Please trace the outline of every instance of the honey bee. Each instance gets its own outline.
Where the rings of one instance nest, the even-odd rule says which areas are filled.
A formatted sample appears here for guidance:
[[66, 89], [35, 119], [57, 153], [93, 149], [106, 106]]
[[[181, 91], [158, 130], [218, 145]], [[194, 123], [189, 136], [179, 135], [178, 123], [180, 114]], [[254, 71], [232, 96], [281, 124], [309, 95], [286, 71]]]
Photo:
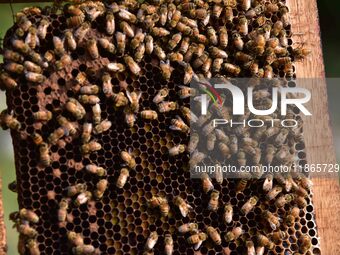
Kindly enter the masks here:
[[132, 111], [130, 107], [126, 107], [124, 108], [125, 120], [126, 124], [130, 127], [133, 127], [136, 120], [136, 116], [133, 111]]
[[113, 13], [111, 12], [107, 12], [105, 19], [106, 19], [105, 27], [107, 34], [112, 35], [114, 34], [115, 30], [115, 18]]
[[144, 40], [145, 38], [145, 34], [142, 29], [138, 29], [135, 36], [131, 41], [131, 48], [135, 50], [136, 49], [139, 47]]
[[226, 224], [227, 222], [228, 224], [232, 222], [233, 214], [233, 208], [231, 204], [229, 203], [225, 205], [224, 210], [223, 218]]
[[288, 227], [290, 227], [294, 225], [295, 221], [298, 217], [300, 212], [300, 209], [297, 207], [293, 207], [290, 211], [288, 215], [287, 215], [285, 219], [285, 223], [286, 223]]
[[88, 202], [92, 197], [92, 193], [88, 191], [84, 191], [86, 192], [81, 192], [76, 198], [74, 202], [75, 206], [79, 206]]
[[79, 97], [79, 101], [84, 104], [89, 104], [94, 105], [99, 103], [100, 101], [99, 97], [95, 95], [80, 95]]
[[194, 134], [190, 135], [190, 141], [189, 139], [188, 149], [189, 153], [193, 153], [196, 149], [198, 145], [199, 141], [199, 135], [196, 133], [192, 133]]
[[93, 59], [97, 59], [99, 57], [99, 53], [97, 45], [97, 41], [94, 39], [89, 39], [86, 44], [88, 52], [92, 58]]
[[250, 211], [254, 210], [253, 209], [256, 205], [258, 201], [258, 197], [254, 196], [252, 197], [242, 206], [241, 211], [244, 215], [247, 215]]
[[242, 69], [238, 66], [228, 63], [224, 63], [223, 65], [223, 69], [230, 74], [234, 76], [238, 76], [240, 74], [241, 70]]
[[294, 202], [296, 203], [299, 208], [305, 208], [307, 206], [307, 202], [305, 198], [301, 196], [295, 196]]
[[39, 222], [39, 218], [37, 214], [33, 211], [24, 208], [19, 211], [19, 215], [20, 219], [25, 220], [26, 220], [33, 223], [37, 223]]
[[36, 73], [41, 73], [42, 71], [41, 67], [30, 61], [25, 61], [24, 63], [25, 71]]
[[18, 232], [23, 235], [29, 238], [35, 238], [38, 234], [38, 232], [32, 227], [31, 227], [27, 224], [23, 224], [25, 223], [18, 225]]
[[194, 249], [196, 250], [200, 249], [199, 248], [202, 244], [207, 238], [207, 234], [206, 234], [202, 232], [198, 232], [200, 233], [196, 233], [187, 238], [187, 242], [190, 244], [194, 245]]
[[222, 241], [220, 235], [216, 229], [210, 226], [208, 226], [206, 230], [207, 230], [207, 233], [212, 240], [213, 240], [215, 244], [220, 245]]
[[49, 166], [51, 162], [51, 159], [49, 153], [49, 148], [47, 144], [46, 143], [42, 143], [42, 145], [41, 143], [39, 147], [40, 157], [40, 161], [43, 166]]
[[89, 143], [84, 144], [81, 146], [81, 150], [84, 156], [85, 155], [86, 155], [92, 152], [100, 150], [102, 147], [98, 142], [94, 141], [90, 141]]
[[249, 240], [247, 242], [246, 240], [247, 254], [248, 255], [255, 255], [255, 249], [253, 241]]
[[280, 231], [273, 232], [271, 236], [271, 239], [275, 242], [273, 243], [280, 244], [281, 240], [284, 240], [288, 238], [288, 234], [286, 232], [279, 230]]
[[182, 216], [184, 217], [188, 217], [187, 216], [189, 212], [189, 211], [193, 209], [190, 205], [186, 203], [184, 199], [178, 196], [174, 199], [174, 204], [178, 207], [180, 211]]
[[182, 119], [178, 116], [176, 116], [176, 119], [172, 119], [171, 122], [170, 129], [172, 130], [179, 131], [184, 133], [188, 133], [189, 131], [189, 126], [186, 125]]
[[101, 47], [108, 52], [114, 54], [116, 52], [116, 48], [114, 44], [109, 41], [109, 40], [105, 38], [102, 38], [98, 39], [98, 42]]
[[154, 41], [152, 36], [150, 35], [146, 35], [145, 38], [145, 53], [147, 54], [151, 54], [153, 52], [154, 48], [154, 44], [153, 40]]
[[273, 185], [273, 176], [272, 174], [268, 174], [268, 176], [267, 174], [263, 184], [263, 189], [265, 192], [269, 192], [272, 189]]
[[128, 102], [127, 96], [126, 98], [123, 92], [119, 92], [118, 94], [113, 94], [113, 96], [112, 97], [116, 107], [119, 107], [127, 105], [129, 101]]
[[29, 54], [31, 51], [30, 47], [27, 45], [26, 45], [24, 41], [16, 39], [12, 39], [11, 42], [12, 45], [14, 49], [25, 55]]
[[94, 130], [94, 134], [100, 134], [107, 131], [108, 130], [109, 130], [112, 125], [112, 122], [106, 119], [107, 120], [104, 120], [97, 125], [95, 126]]
[[116, 185], [119, 189], [123, 188], [126, 183], [129, 176], [129, 170], [126, 168], [122, 168], [120, 172], [120, 174], [117, 180]]
[[24, 72], [24, 67], [23, 65], [12, 62], [8, 62], [10, 63], [7, 63], [4, 67], [5, 70], [12, 73], [20, 74]]
[[9, 114], [7, 110], [3, 110], [0, 115], [0, 124], [3, 129], [7, 129], [8, 128], [12, 130], [16, 130], [16, 131], [20, 130], [21, 126], [20, 122], [14, 117], [12, 113]]
[[23, 14], [23, 15], [19, 17], [17, 14], [17, 23], [18, 27], [20, 27], [23, 31], [27, 32], [30, 27], [32, 26], [32, 22], [27, 18], [26, 14]]
[[132, 28], [127, 22], [123, 21], [119, 23], [120, 27], [120, 28], [124, 34], [128, 37], [133, 38], [135, 34], [133, 29]]
[[34, 83], [43, 83], [46, 79], [46, 77], [44, 75], [32, 72], [25, 72], [25, 76], [26, 80]]
[[72, 248], [72, 250], [73, 254], [78, 255], [89, 255], [94, 254], [95, 250], [94, 246], [90, 245], [82, 244], [84, 245], [77, 246]]
[[71, 231], [67, 233], [67, 237], [69, 242], [74, 246], [82, 246], [84, 244], [84, 240], [80, 233], [77, 233], [73, 231]]
[[159, 104], [160, 103], [167, 97], [169, 93], [169, 89], [167, 88], [162, 88], [162, 90], [161, 88], [153, 99], [153, 101], [155, 104]]
[[269, 224], [272, 229], [275, 230], [280, 226], [280, 218], [276, 216], [270, 212], [268, 211], [264, 211], [263, 213], [263, 217]]
[[237, 33], [233, 33], [232, 35], [232, 39], [234, 47], [239, 50], [242, 51], [244, 47], [244, 42], [241, 37], [241, 35]]
[[193, 97], [197, 95], [197, 91], [196, 89], [185, 86], [180, 85], [179, 87], [180, 89], [178, 92], [179, 95], [181, 99], [184, 99], [189, 97]]
[[282, 21], [279, 20], [275, 22], [273, 26], [271, 31], [271, 35], [275, 37], [279, 37], [278, 36], [283, 29], [283, 25], [284, 26]]
[[118, 54], [123, 55], [125, 51], [126, 45], [126, 35], [124, 33], [120, 32], [116, 32], [115, 35], [116, 40], [117, 44], [117, 50]]
[[68, 27], [72, 28], [74, 27], [78, 27], [84, 22], [85, 18], [85, 16], [83, 12], [79, 9], [77, 9], [78, 11], [78, 13], [73, 13], [76, 14], [72, 16], [68, 18], [67, 18], [66, 22]]
[[97, 166], [93, 164], [87, 164], [85, 168], [87, 172], [91, 173], [92, 174], [97, 174], [95, 175], [102, 177], [100, 176], [105, 176], [107, 175], [107, 171], [102, 167]]
[[32, 26], [28, 29], [28, 31], [27, 35], [25, 39], [25, 44], [27, 44], [31, 49], [35, 49], [36, 47], [40, 45], [40, 41], [38, 35], [37, 36], [37, 31], [36, 27]]
[[158, 118], [158, 115], [156, 111], [150, 110], [144, 110], [140, 112], [140, 116], [144, 119], [150, 120], [154, 120]]
[[212, 183], [211, 179], [208, 174], [204, 173], [203, 173], [201, 177], [203, 191], [206, 193], [207, 193], [214, 189], [214, 185]]
[[156, 44], [154, 46], [154, 51], [156, 55], [159, 59], [164, 61], [166, 58], [166, 54], [163, 49], [162, 49], [160, 45]]
[[286, 204], [291, 202], [292, 200], [293, 202], [294, 196], [290, 194], [286, 194], [286, 195], [279, 197], [275, 202], [276, 207], [281, 208], [285, 206]]
[[304, 234], [300, 236], [299, 239], [300, 247], [299, 245], [300, 251], [301, 252], [304, 254], [310, 250], [312, 246], [312, 242], [310, 237], [308, 235]]
[[15, 181], [12, 182], [8, 184], [8, 189], [13, 192], [17, 193], [17, 182]]
[[189, 164], [192, 168], [193, 167], [200, 163], [201, 162], [206, 158], [206, 155], [203, 153], [196, 150], [192, 153], [192, 156], [190, 157]]
[[82, 136], [81, 139], [82, 137], [82, 142], [85, 144], [89, 142], [91, 138], [91, 135], [93, 127], [92, 123], [84, 123], [83, 126]]
[[[96, 85], [87, 85], [80, 88], [80, 93], [82, 94], [91, 95], [98, 94], [99, 92], [99, 87]], [[104, 83], [103, 86], [104, 88]]]
[[57, 128], [53, 133], [52, 132], [48, 138], [48, 142], [53, 145], [55, 145], [58, 141], [59, 140], [65, 135], [67, 136], [68, 135], [68, 131], [63, 127], [61, 127]]
[[189, 232], [190, 233], [196, 233], [198, 230], [198, 224], [196, 223], [187, 223], [185, 224], [184, 224], [178, 227], [178, 232], [184, 234]]
[[168, 11], [167, 5], [166, 4], [162, 4], [160, 7], [159, 12], [159, 21], [162, 26], [166, 26], [165, 25], [167, 21]]
[[174, 246], [173, 242], [173, 238], [172, 238], [171, 234], [165, 234], [164, 240], [165, 246], [165, 250], [164, 248], [165, 255], [172, 255], [173, 253]]
[[171, 16], [171, 18], [169, 20], [170, 26], [173, 28], [175, 28], [179, 22], [180, 18], [181, 20], [182, 15], [180, 10], [174, 10], [172, 13], [171, 9], [169, 13], [168, 11], [168, 19], [170, 14]]
[[219, 142], [218, 145], [218, 147], [220, 151], [225, 158], [230, 158], [232, 154], [231, 153], [230, 149], [227, 144], [223, 143], [224, 142]]
[[219, 201], [218, 201], [220, 193], [219, 191], [215, 190], [213, 190], [210, 196], [210, 200], [208, 205], [208, 209], [213, 211], [217, 211], [219, 205]]
[[85, 192], [87, 189], [87, 185], [82, 183], [78, 183], [78, 184], [71, 186], [70, 185], [67, 189], [67, 195], [68, 197], [72, 197], [82, 192]]
[[154, 232], [151, 232], [146, 242], [145, 247], [146, 250], [152, 250], [156, 244], [158, 240], [158, 235], [156, 231], [152, 231]]
[[120, 63], [116, 63], [112, 62], [114, 63], [110, 63], [107, 65], [107, 69], [110, 71], [115, 72], [121, 72], [125, 71], [125, 66], [122, 64]]
[[126, 151], [122, 151], [120, 154], [121, 158], [129, 168], [134, 169], [136, 165], [135, 159], [134, 158], [131, 154], [131, 153]]
[[29, 239], [27, 242], [27, 247], [29, 251], [30, 254], [33, 255], [40, 255], [40, 252], [39, 247], [37, 241], [33, 239]]
[[89, 22], [83, 22], [85, 23], [81, 23], [83, 24], [78, 28], [77, 29], [74, 33], [75, 39], [76, 37], [77, 42], [82, 42], [90, 29], [91, 26]]
[[65, 50], [64, 45], [62, 39], [56, 36], [53, 36], [53, 39], [54, 51], [56, 55], [61, 56], [65, 54]]
[[161, 59], [160, 63], [160, 67], [162, 75], [165, 80], [170, 80], [171, 74], [173, 70], [172, 66], [171, 68], [170, 62], [169, 60], [165, 61], [162, 61]]
[[161, 102], [158, 106], [158, 108], [160, 113], [164, 113], [176, 110], [178, 108], [178, 104], [176, 102], [172, 102], [165, 101]]
[[140, 73], [141, 69], [139, 66], [134, 60], [131, 56], [126, 56], [125, 55], [124, 60], [126, 64], [129, 68], [132, 73], [136, 75], [138, 75]]
[[131, 23], [135, 23], [137, 21], [137, 17], [133, 14], [127, 10], [121, 8], [117, 15], [118, 15], [119, 18], [123, 20], [127, 21]]
[[293, 53], [292, 53], [295, 59], [298, 60], [302, 60], [307, 57], [307, 56], [311, 54], [311, 51], [308, 49], [302, 47], [298, 47], [293, 49]]
[[186, 146], [181, 144], [176, 146], [175, 146], [169, 149], [169, 155], [172, 156], [176, 156], [184, 152], [186, 148]]
[[302, 187], [303, 188], [310, 191], [313, 185], [313, 184], [312, 180], [303, 174], [298, 173], [296, 176], [294, 176]]
[[256, 236], [258, 244], [258, 245], [267, 247], [268, 249], [272, 250], [275, 246], [275, 245], [271, 240], [270, 242], [269, 238], [259, 233], [257, 233]]
[[266, 197], [268, 200], [272, 200], [276, 198], [278, 194], [282, 192], [282, 187], [275, 185], [277, 186], [275, 186], [267, 193]]
[[94, 197], [97, 199], [101, 199], [103, 196], [108, 186], [108, 181], [105, 179], [101, 179], [96, 185], [96, 190], [94, 192]]
[[287, 34], [286, 30], [281, 30], [279, 34], [279, 39], [281, 46], [286, 47], [288, 47], [288, 41]]
[[265, 249], [265, 247], [263, 246], [257, 246], [256, 249], [256, 255], [264, 255]]
[[59, 222], [65, 222], [66, 220], [67, 215], [67, 211], [69, 207], [69, 201], [67, 199], [63, 198], [62, 199], [59, 204], [58, 214], [58, 218]]
[[3, 56], [6, 60], [15, 62], [19, 63], [17, 62], [23, 62], [24, 60], [24, 58], [20, 53], [7, 49], [5, 51], [4, 49]]
[[55, 66], [57, 70], [61, 70], [67, 66], [71, 64], [72, 60], [70, 55], [64, 54], [66, 55], [61, 56], [60, 60], [59, 60], [55, 62]]
[[248, 182], [248, 180], [246, 179], [241, 179], [238, 183], [236, 187], [236, 193], [238, 193], [242, 192], [246, 189]]
[[2, 84], [0, 84], [0, 87], [1, 89], [3, 84], [5, 88], [9, 90], [15, 88], [17, 86], [17, 82], [12, 78], [5, 72], [1, 72], [0, 75], [0, 80]]
[[140, 44], [138, 48], [136, 50], [134, 58], [136, 62], [139, 62], [137, 63], [141, 62], [144, 56], [145, 50], [145, 44], [143, 43], [141, 44]]
[[241, 227], [236, 227], [234, 228], [230, 231], [226, 233], [224, 237], [227, 242], [229, 242], [237, 240], [244, 232]]

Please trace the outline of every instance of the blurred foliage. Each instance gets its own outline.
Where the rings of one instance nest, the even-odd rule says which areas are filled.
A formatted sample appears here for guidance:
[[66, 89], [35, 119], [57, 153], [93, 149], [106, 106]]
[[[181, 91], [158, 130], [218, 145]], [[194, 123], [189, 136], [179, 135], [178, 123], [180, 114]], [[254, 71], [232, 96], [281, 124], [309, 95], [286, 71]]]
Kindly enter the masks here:
[[[340, 9], [340, 2], [336, 1], [322, 1], [318, 1], [319, 8], [324, 56], [327, 77], [340, 77], [340, 64], [339, 62], [340, 56], [339, 48], [340, 34], [336, 32], [340, 30], [340, 15], [338, 14]], [[12, 227], [13, 224], [8, 220], [9, 213], [18, 209], [17, 200], [16, 195], [7, 189], [7, 185], [15, 179], [15, 171], [13, 154], [13, 150], [10, 137], [9, 132], [0, 132], [0, 144], [2, 148], [0, 152], [0, 174], [3, 179], [3, 194], [5, 210], [5, 218], [7, 229], [8, 251], [8, 255], [14, 255], [18, 254], [16, 249], [17, 241], [17, 233]], [[336, 83], [328, 86], [330, 112], [333, 124], [333, 130], [335, 142], [337, 149], [338, 160], [340, 157], [340, 114], [338, 114], [340, 107], [340, 102], [337, 97], [340, 95], [340, 88]], [[0, 38], [4, 37], [8, 28], [12, 26], [13, 22], [10, 5], [8, 4], [0, 4], [0, 15], [1, 19], [0, 34]], [[14, 13], [25, 7], [33, 5], [45, 7], [46, 3], [36, 3], [34, 4], [13, 4]], [[0, 93], [0, 110], [6, 108], [5, 96], [4, 93]], [[312, 42], [306, 42], [306, 45], [311, 44], [310, 48], [313, 50]]]

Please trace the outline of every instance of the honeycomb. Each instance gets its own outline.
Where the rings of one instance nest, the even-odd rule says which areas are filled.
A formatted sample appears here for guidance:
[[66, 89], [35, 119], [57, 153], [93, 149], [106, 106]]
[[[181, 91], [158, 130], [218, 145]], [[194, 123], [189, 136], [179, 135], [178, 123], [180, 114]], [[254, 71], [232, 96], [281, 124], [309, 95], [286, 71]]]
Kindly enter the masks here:
[[[65, 136], [49, 147], [51, 162], [50, 166], [42, 166], [39, 161], [39, 150], [30, 137], [36, 131], [46, 140], [60, 126], [55, 118], [37, 123], [33, 117], [35, 113], [46, 110], [56, 114], [62, 114], [81, 127], [89, 119], [92, 111], [91, 105], [85, 104], [86, 117], [76, 122], [74, 116], [63, 109], [68, 99], [76, 97], [79, 88], [73, 84], [80, 73], [86, 73], [91, 84], [102, 84], [101, 72], [96, 71], [118, 58], [114, 55], [99, 49], [100, 57], [93, 60], [84, 47], [79, 47], [70, 54], [73, 61], [58, 71], [48, 68], [42, 72], [48, 79], [39, 86], [19, 76], [18, 86], [11, 90], [7, 90], [7, 98], [8, 112], [12, 112], [21, 125], [20, 132], [11, 131], [15, 156], [19, 208], [30, 208], [39, 216], [39, 223], [32, 224], [37, 232], [36, 241], [41, 254], [72, 254], [72, 247], [67, 238], [67, 233], [73, 231], [82, 235], [85, 243], [93, 246], [98, 254], [142, 254], [147, 240], [151, 232], [156, 231], [160, 237], [153, 250], [154, 254], [164, 254], [164, 235], [171, 233], [174, 243], [174, 254], [242, 254], [246, 252], [245, 241], [250, 240], [257, 244], [256, 233], [268, 233], [268, 228], [261, 215], [265, 210], [283, 216], [287, 214], [290, 208], [289, 204], [280, 209], [269, 203], [262, 203], [244, 217], [239, 210], [249, 198], [256, 195], [261, 201], [265, 201], [265, 194], [262, 190], [262, 180], [251, 180], [243, 192], [239, 193], [235, 191], [238, 181], [233, 179], [224, 179], [222, 184], [214, 183], [214, 189], [220, 192], [220, 204], [230, 203], [234, 208], [234, 216], [231, 225], [222, 221], [223, 207], [214, 212], [207, 208], [210, 196], [201, 192], [201, 180], [191, 178], [187, 166], [189, 154], [181, 154], [172, 158], [167, 153], [169, 149], [178, 144], [188, 144], [189, 138], [186, 134], [168, 131], [172, 119], [179, 114], [178, 111], [158, 115], [158, 119], [148, 120], [138, 118], [131, 128], [126, 127], [123, 110], [114, 108], [111, 101], [103, 93], [99, 94], [102, 121], [107, 119], [113, 123], [110, 129], [94, 137], [102, 145], [98, 151], [84, 156], [81, 151], [82, 141], [77, 137]], [[163, 78], [159, 60], [146, 54], [139, 64], [141, 70], [139, 76], [126, 72], [115, 73], [112, 77], [113, 92], [118, 93], [124, 88], [129, 91], [141, 91], [140, 108], [158, 111], [157, 105], [151, 102], [160, 89], [167, 87], [169, 91], [168, 100], [177, 102], [182, 106], [190, 107], [190, 99], [180, 100], [178, 94], [183, 78], [183, 68], [178, 64], [173, 65], [174, 69], [170, 79]], [[307, 206], [299, 210], [298, 220], [290, 227], [282, 224], [280, 229], [288, 234], [286, 238], [277, 240], [272, 250], [266, 250], [264, 254], [298, 254], [302, 235], [308, 235], [311, 239], [312, 245], [311, 254], [320, 254], [311, 192], [306, 199]], [[78, 207], [71, 205], [68, 210], [66, 222], [58, 222], [58, 211], [60, 201], [67, 196], [67, 187], [80, 183], [85, 183], [88, 190], [93, 191], [101, 177], [89, 173], [83, 170], [89, 164], [94, 164], [107, 170], [108, 187], [101, 200], [92, 199]], [[240, 239], [227, 243], [223, 237], [221, 245], [215, 245], [209, 237], [196, 252], [187, 242], [188, 234], [180, 235], [177, 227], [190, 222], [197, 222], [199, 230], [205, 230], [208, 225], [218, 229], [222, 236], [236, 227], [242, 226], [244, 233]], [[63, 13], [50, 13], [47, 9], [41, 13], [31, 13], [26, 16], [34, 24], [39, 24], [43, 16], [50, 21], [45, 40], [40, 43], [39, 51], [43, 53], [53, 48], [53, 36], [62, 36], [67, 28], [67, 15]], [[148, 208], [148, 201], [155, 195], [166, 197], [173, 208], [173, 198], [180, 196], [194, 208], [183, 218], [177, 209], [171, 209], [167, 217], [162, 217], [159, 211]], [[129, 178], [123, 188], [118, 189], [115, 184], [123, 163], [120, 155], [120, 151], [131, 151], [137, 165], [129, 170]], [[103, 37], [103, 16], [92, 21], [88, 38]], [[303, 142], [296, 144], [297, 155], [302, 166], [306, 161]], [[11, 38], [18, 27], [14, 26], [8, 32], [4, 42], [5, 48], [11, 48]], [[265, 17], [274, 22], [281, 17], [269, 14]], [[233, 9], [235, 18], [243, 12], [239, 7]], [[285, 73], [278, 69], [274, 75], [284, 77]], [[233, 30], [233, 24], [227, 24], [228, 29]], [[229, 52], [231, 59], [234, 52]], [[21, 254], [29, 254], [27, 250]], [[289, 26], [286, 33], [290, 34]], [[288, 39], [290, 46], [292, 41]]]

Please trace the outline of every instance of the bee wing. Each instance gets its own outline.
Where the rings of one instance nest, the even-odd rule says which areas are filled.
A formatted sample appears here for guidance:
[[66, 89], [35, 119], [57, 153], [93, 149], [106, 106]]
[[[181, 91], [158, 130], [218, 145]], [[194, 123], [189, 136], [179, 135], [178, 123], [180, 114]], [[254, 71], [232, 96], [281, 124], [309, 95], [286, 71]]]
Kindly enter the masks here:
[[271, 228], [274, 230], [276, 230], [276, 225], [274, 223], [270, 223]]
[[132, 103], [132, 99], [131, 94], [129, 91], [126, 91], [126, 94], [130, 102], [131, 103]]
[[142, 95], [142, 92], [138, 91], [140, 92], [137, 92], [137, 101], [139, 101]]
[[203, 242], [204, 241], [199, 241], [198, 243], [194, 245], [194, 250], [198, 250], [202, 244]]
[[172, 125], [171, 124], [169, 128], [172, 130], [177, 131], [181, 131], [181, 129], [176, 126]]
[[195, 123], [199, 120], [198, 119], [197, 115], [195, 115], [191, 110], [191, 121]]
[[184, 206], [179, 206], [179, 210], [180, 210], [182, 216], [185, 217], [187, 216], [188, 210], [186, 209], [189, 209]]

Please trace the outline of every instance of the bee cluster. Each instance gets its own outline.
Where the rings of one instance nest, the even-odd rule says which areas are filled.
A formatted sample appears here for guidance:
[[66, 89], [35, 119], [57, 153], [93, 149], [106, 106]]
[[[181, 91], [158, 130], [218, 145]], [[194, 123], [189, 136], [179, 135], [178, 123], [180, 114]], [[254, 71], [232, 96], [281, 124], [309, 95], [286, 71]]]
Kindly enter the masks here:
[[[292, 48], [288, 10], [283, 1], [240, 0], [208, 1], [154, 1], [147, 3], [131, 0], [114, 2], [86, 2], [65, 5], [62, 10], [27, 8], [16, 15], [17, 22], [8, 32], [4, 42], [4, 65], [0, 74], [1, 88], [6, 89], [8, 109], [1, 113], [0, 123], [3, 128], [11, 130], [15, 152], [17, 180], [9, 186], [11, 190], [18, 192], [20, 210], [10, 215], [20, 235], [18, 249], [20, 254], [213, 254], [310, 254], [318, 251], [309, 179], [302, 175], [291, 176], [269, 175], [264, 180], [242, 179], [238, 181], [216, 176], [216, 183], [206, 174], [200, 180], [190, 179], [188, 151], [197, 153], [188, 135], [194, 115], [190, 109], [190, 97], [196, 93], [187, 84], [194, 80], [210, 78], [249, 77], [272, 79], [276, 77], [295, 78], [293, 61], [301, 59], [309, 52], [302, 47]], [[298, 129], [290, 131], [276, 127], [263, 129], [250, 136], [247, 129], [206, 131], [208, 150], [217, 146], [226, 158], [236, 156], [237, 165], [246, 164], [248, 157], [253, 162], [280, 160], [284, 163], [291, 163], [295, 154], [305, 161], [301, 120]], [[253, 82], [258, 99], [258, 106], [267, 107], [270, 103], [268, 88], [257, 87]], [[262, 137], [271, 141], [263, 151], [258, 141]], [[210, 119], [198, 118], [196, 122], [204, 124]], [[229, 114], [228, 109], [220, 109], [222, 116]], [[300, 118], [291, 110], [292, 118]]]

